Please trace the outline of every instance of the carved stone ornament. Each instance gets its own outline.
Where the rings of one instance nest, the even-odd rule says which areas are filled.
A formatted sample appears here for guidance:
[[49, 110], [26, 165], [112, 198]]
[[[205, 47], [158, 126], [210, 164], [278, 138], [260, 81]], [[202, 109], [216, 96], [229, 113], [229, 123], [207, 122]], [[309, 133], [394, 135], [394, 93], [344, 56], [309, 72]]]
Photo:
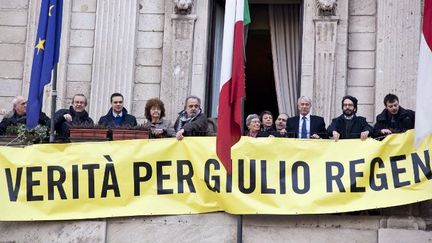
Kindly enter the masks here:
[[337, 4], [337, 0], [316, 0], [316, 5], [318, 10], [318, 14], [321, 16], [333, 16], [335, 15], [335, 11]]
[[193, 0], [174, 0], [175, 9], [174, 9], [176, 14], [184, 15], [189, 14], [191, 13], [193, 5]]

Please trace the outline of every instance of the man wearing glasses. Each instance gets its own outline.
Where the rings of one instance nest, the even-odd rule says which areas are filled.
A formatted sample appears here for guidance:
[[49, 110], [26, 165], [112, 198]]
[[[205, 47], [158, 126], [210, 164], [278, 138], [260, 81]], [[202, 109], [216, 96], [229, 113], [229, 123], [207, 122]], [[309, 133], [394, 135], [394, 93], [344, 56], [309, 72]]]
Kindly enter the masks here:
[[67, 109], [61, 109], [56, 112], [54, 116], [54, 120], [56, 135], [56, 140], [60, 140], [67, 141], [69, 138], [69, 127], [76, 125], [87, 124], [91, 126], [94, 124], [93, 120], [90, 118], [86, 110], [87, 100], [84, 94], [75, 94], [72, 99], [72, 105]]
[[176, 133], [176, 139], [181, 140], [186, 136], [202, 136], [206, 135], [208, 123], [207, 125], [207, 118], [200, 107], [201, 101], [197, 96], [188, 96], [185, 101], [185, 106], [183, 111], [179, 112], [178, 117], [175, 122], [174, 126]]
[[110, 99], [112, 107], [111, 107], [106, 115], [101, 117], [99, 120], [98, 124], [103, 126], [108, 127], [131, 126], [129, 127], [137, 126], [137, 122], [135, 116], [128, 114], [127, 110], [123, 107], [123, 103], [124, 99], [122, 94], [118, 93], [113, 93]]
[[[26, 112], [27, 100], [22, 96], [17, 96], [12, 100], [13, 106], [13, 110], [4, 116], [3, 119], [0, 124], [0, 135], [4, 135], [6, 132], [7, 127], [11, 126], [15, 126], [19, 124], [26, 124]], [[49, 118], [45, 113], [41, 112], [39, 118], [38, 124], [40, 125], [49, 126], [50, 122]]]
[[330, 125], [327, 130], [329, 138], [330, 137], [337, 142], [340, 139], [346, 139], [361, 138], [361, 140], [365, 140], [372, 135], [373, 129], [367, 122], [365, 117], [356, 116], [358, 100], [354, 97], [349, 95], [342, 98], [342, 108], [343, 114], [338, 117], [333, 119]]

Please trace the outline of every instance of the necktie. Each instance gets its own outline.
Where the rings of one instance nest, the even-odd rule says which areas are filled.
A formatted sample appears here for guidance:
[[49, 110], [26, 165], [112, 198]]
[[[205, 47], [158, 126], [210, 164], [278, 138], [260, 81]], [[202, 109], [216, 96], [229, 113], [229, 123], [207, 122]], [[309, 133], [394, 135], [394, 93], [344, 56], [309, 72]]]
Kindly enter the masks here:
[[116, 125], [120, 125], [122, 120], [121, 116], [120, 115], [116, 115], [114, 119], [114, 121]]
[[306, 118], [304, 115], [302, 118], [301, 136], [301, 138], [307, 138], [307, 134], [306, 123]]

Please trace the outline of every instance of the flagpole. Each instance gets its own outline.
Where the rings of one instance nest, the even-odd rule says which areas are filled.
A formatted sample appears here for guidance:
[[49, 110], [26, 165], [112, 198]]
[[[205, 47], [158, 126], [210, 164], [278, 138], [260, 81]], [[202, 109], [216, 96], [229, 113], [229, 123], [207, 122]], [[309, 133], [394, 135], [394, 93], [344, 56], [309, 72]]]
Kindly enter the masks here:
[[54, 117], [56, 108], [57, 92], [56, 88], [57, 80], [57, 70], [58, 66], [57, 62], [54, 66], [52, 83], [51, 100], [51, 110], [50, 129], [50, 137], [49, 142], [52, 143], [53, 143], [55, 139], [54, 132], [54, 125], [55, 127], [54, 121]]
[[243, 215], [238, 215], [237, 222], [237, 243], [242, 243], [243, 241], [242, 233], [243, 219]]

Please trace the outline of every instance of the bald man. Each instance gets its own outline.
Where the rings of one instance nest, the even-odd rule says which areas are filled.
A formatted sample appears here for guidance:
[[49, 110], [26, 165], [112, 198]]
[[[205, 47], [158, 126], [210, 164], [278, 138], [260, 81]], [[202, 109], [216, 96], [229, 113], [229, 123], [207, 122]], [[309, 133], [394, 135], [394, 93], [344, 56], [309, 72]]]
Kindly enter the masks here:
[[[0, 123], [0, 135], [4, 135], [6, 132], [7, 127], [12, 126], [19, 124], [26, 124], [26, 112], [27, 100], [22, 96], [17, 96], [13, 99], [12, 104], [13, 102], [13, 107], [12, 111], [5, 115]], [[49, 117], [47, 117], [45, 113], [41, 112], [38, 124], [42, 125], [49, 126], [50, 121]]]

